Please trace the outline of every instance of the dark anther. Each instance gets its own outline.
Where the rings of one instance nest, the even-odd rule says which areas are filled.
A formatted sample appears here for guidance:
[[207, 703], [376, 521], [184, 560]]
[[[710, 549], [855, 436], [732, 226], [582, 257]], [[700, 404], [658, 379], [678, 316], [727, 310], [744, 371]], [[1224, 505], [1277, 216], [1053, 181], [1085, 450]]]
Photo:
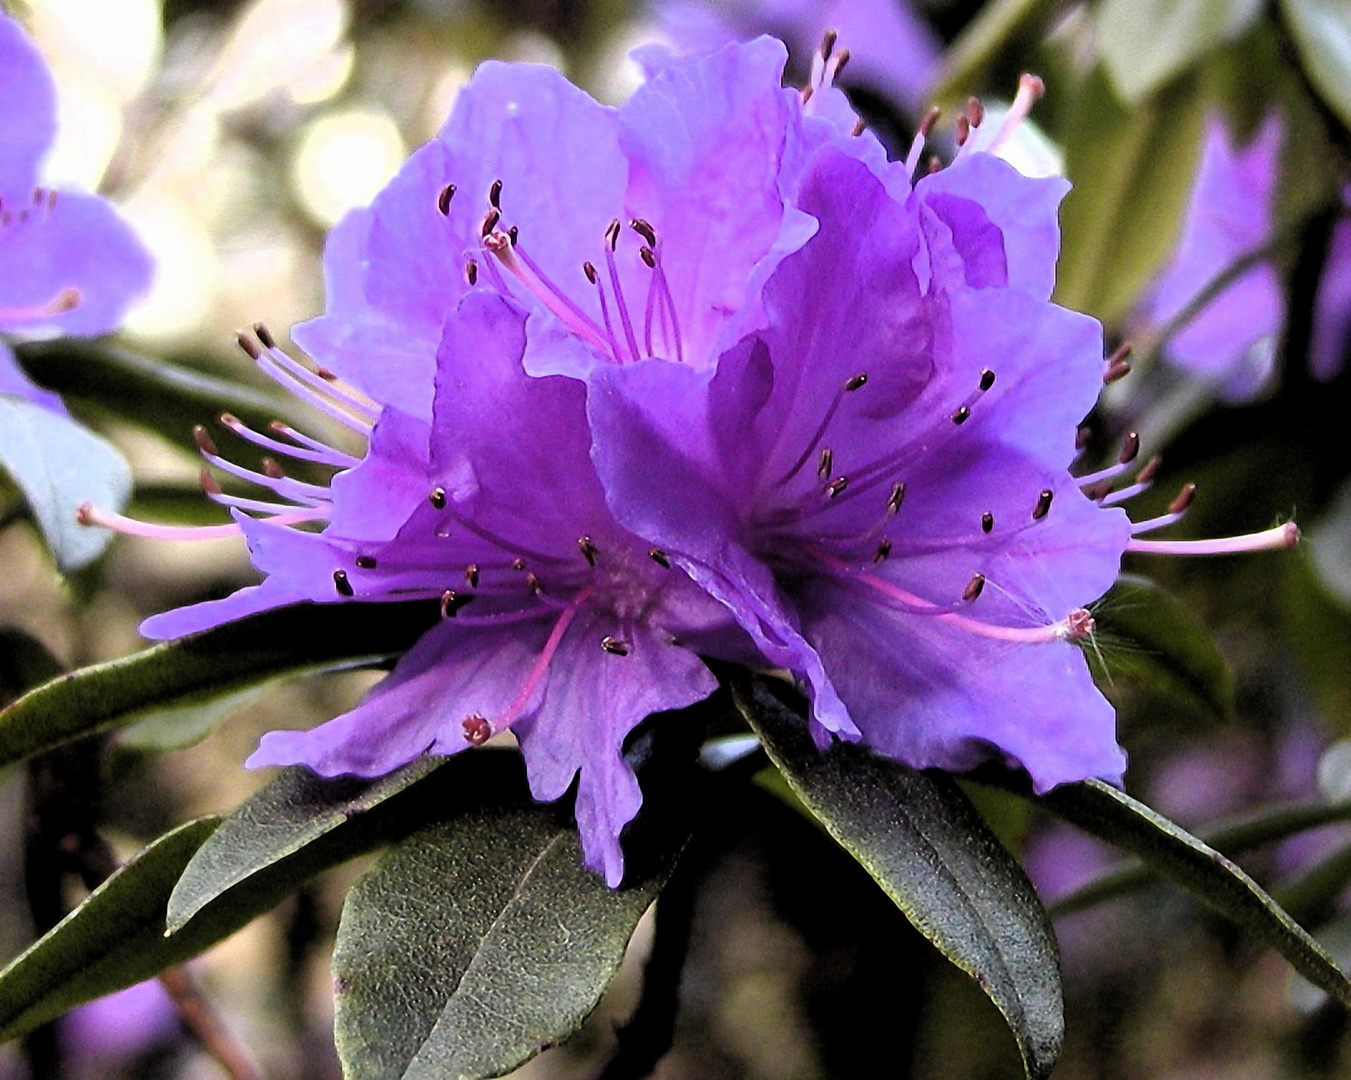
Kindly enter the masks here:
[[239, 345], [252, 360], [256, 361], [261, 358], [261, 351], [257, 343], [249, 336], [243, 332], [239, 332], [236, 336], [236, 340]]
[[1173, 514], [1183, 513], [1188, 509], [1194, 498], [1197, 486], [1193, 483], [1186, 483], [1181, 489], [1173, 501], [1169, 504], [1168, 513]]
[[279, 463], [273, 457], [266, 456], [261, 459], [261, 466], [263, 471], [266, 476], [272, 479], [277, 480], [285, 479], [286, 475]]
[[258, 339], [266, 349], [272, 349], [276, 347], [276, 341], [265, 324], [261, 322], [257, 322], [253, 324], [253, 329]]
[[801, 104], [805, 106], [811, 99], [814, 94], [814, 87], [810, 86], [805, 86], [800, 92], [800, 98]]
[[846, 392], [852, 392], [858, 390], [867, 383], [868, 377], [866, 373], [858, 373], [847, 380], [844, 387]]
[[526, 574], [526, 585], [532, 595], [539, 596], [545, 592], [543, 585], [537, 576], [533, 571]]
[[616, 250], [618, 238], [620, 233], [620, 222], [615, 218], [607, 227], [604, 234], [606, 242], [612, 251]]
[[597, 282], [597, 274], [594, 265], [588, 261], [583, 263], [583, 271], [589, 282], [594, 286]]
[[493, 232], [500, 219], [500, 211], [495, 208], [490, 208], [483, 221], [481, 229], [481, 236], [486, 238]]
[[598, 550], [590, 536], [585, 535], [578, 538], [577, 543], [579, 549], [590, 566], [595, 567]]
[[848, 483], [848, 478], [845, 476], [840, 476], [827, 485], [826, 490], [826, 494], [828, 498], [835, 498], [846, 490]]
[[513, 570], [520, 571], [524, 571], [527, 565], [525, 559], [521, 557], [517, 557], [511, 561], [510, 565]]
[[1075, 447], [1077, 451], [1081, 451], [1086, 448], [1092, 437], [1092, 429], [1086, 425], [1079, 428], [1076, 433]]
[[835, 70], [835, 77], [838, 78], [842, 73], [849, 62], [852, 53], [847, 49], [842, 49], [838, 55]]
[[355, 565], [359, 568], [369, 570], [376, 569], [378, 564], [377, 558], [367, 555], [358, 555], [355, 559]]
[[984, 368], [981, 372], [979, 383], [979, 388], [981, 392], [986, 392], [994, 385], [996, 378], [995, 372], [988, 368]]
[[967, 98], [966, 107], [966, 114], [972, 128], [979, 127], [984, 118], [984, 107], [982, 101], [974, 96]]
[[655, 230], [648, 222], [642, 219], [633, 219], [630, 223], [630, 228], [640, 235], [649, 247], [655, 248], [657, 242]]
[[1150, 484], [1162, 466], [1162, 458], [1155, 454], [1138, 472], [1135, 477], [1135, 484]]
[[501, 179], [496, 179], [491, 184], [488, 197], [491, 208], [500, 209], [500, 198], [503, 185]]
[[1039, 493], [1037, 501], [1032, 512], [1032, 516], [1033, 520], [1043, 520], [1047, 515], [1051, 507], [1054, 493], [1051, 489], [1044, 489]]
[[970, 135], [971, 127], [969, 120], [965, 114], [958, 114], [955, 124], [956, 130], [956, 142], [959, 147], [964, 145], [967, 141]]
[[833, 451], [829, 448], [823, 448], [820, 452], [817, 475], [822, 478], [830, 474], [833, 470]]
[[514, 247], [517, 245], [519, 237], [519, 227], [514, 225], [507, 231], [508, 239], [511, 246]]
[[478, 278], [478, 266], [476, 260], [470, 258], [465, 265], [465, 277], [468, 284], [471, 288], [476, 285]]
[[441, 191], [438, 197], [437, 206], [440, 213], [444, 216], [448, 216], [450, 209], [451, 201], [457, 189], [454, 184], [448, 184]]
[[646, 246], [642, 246], [639, 251], [640, 257], [646, 266], [650, 269], [654, 269], [656, 265], [655, 255], [651, 249]]
[[649, 549], [648, 556], [656, 563], [664, 569], [671, 569], [671, 564], [669, 558], [664, 550], [654, 547]]
[[838, 38], [837, 30], [830, 28], [824, 32], [820, 46], [821, 55], [823, 60], [829, 60]]
[[939, 106], [933, 105], [928, 111], [922, 119], [918, 127], [918, 134], [927, 140], [941, 115], [941, 110]]
[[874, 554], [873, 559], [874, 565], [883, 561], [890, 555], [892, 549], [892, 540], [884, 538], [879, 544]]
[[862, 135], [867, 129], [867, 124], [865, 120], [860, 117], [855, 123], [851, 133], [852, 136], [857, 137]]
[[465, 566], [464, 574], [466, 582], [470, 588], [478, 588], [480, 574], [477, 564], [472, 563]]
[[442, 619], [453, 617], [456, 611], [455, 604], [458, 595], [452, 590], [443, 591], [440, 602], [440, 611]]
[[971, 603], [978, 598], [983, 590], [986, 580], [984, 575], [976, 572], [963, 590], [962, 599], [966, 602]]
[[967, 406], [963, 405], [951, 414], [951, 419], [954, 424], [959, 425], [964, 424], [971, 414], [971, 409]]
[[217, 456], [217, 449], [206, 428], [201, 425], [195, 425], [192, 430], [193, 437], [199, 452], [213, 456]]
[[447, 504], [447, 497], [444, 488], [437, 486], [430, 491], [429, 500], [432, 506], [438, 510], [444, 509]]
[[326, 381], [332, 382], [337, 381], [338, 376], [331, 370], [322, 366], [317, 366], [314, 373]]
[[628, 656], [630, 649], [630, 645], [626, 642], [609, 635], [605, 635], [602, 639], [600, 643], [602, 649], [609, 654], [619, 656]]
[[929, 156], [926, 165], [927, 171], [930, 175], [935, 174], [941, 171], [943, 167], [942, 159], [938, 155], [934, 154]]
[[1129, 362], [1123, 360], [1114, 363], [1109, 366], [1104, 373], [1103, 378], [1104, 385], [1109, 385], [1118, 381], [1130, 373], [1131, 369]]
[[202, 489], [207, 495], [219, 495], [223, 493], [221, 486], [210, 473], [204, 468], [199, 471], [199, 482]]
[[466, 741], [474, 746], [480, 746], [487, 742], [491, 736], [492, 732], [490, 723], [483, 717], [477, 714], [472, 714], [462, 720], [462, 727]]
[[332, 576], [338, 594], [346, 598], [354, 597], [354, 590], [349, 580], [345, 570], [339, 569], [334, 571]]
[[1125, 436], [1118, 458], [1120, 464], [1128, 464], [1137, 458], [1140, 448], [1140, 438], [1137, 432], [1131, 431]]
[[1092, 501], [1098, 502], [1105, 498], [1112, 493], [1114, 486], [1112, 479], [1108, 478], [1100, 481], [1084, 489], [1085, 496]]
[[983, 513], [981, 521], [982, 532], [987, 534], [992, 532], [995, 523], [993, 512], [988, 511]]
[[893, 483], [889, 496], [887, 506], [888, 511], [893, 514], [899, 511], [903, 503], [906, 492], [906, 485], [901, 482]]

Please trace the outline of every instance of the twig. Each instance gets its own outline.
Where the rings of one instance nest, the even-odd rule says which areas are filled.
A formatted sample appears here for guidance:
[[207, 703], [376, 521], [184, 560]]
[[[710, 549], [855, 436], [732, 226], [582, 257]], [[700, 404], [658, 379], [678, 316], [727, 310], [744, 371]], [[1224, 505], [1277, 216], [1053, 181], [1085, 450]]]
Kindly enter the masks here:
[[184, 966], [176, 966], [159, 973], [158, 980], [169, 996], [181, 1020], [211, 1057], [219, 1064], [233, 1080], [261, 1080], [261, 1075], [235, 1042], [213, 1007]]

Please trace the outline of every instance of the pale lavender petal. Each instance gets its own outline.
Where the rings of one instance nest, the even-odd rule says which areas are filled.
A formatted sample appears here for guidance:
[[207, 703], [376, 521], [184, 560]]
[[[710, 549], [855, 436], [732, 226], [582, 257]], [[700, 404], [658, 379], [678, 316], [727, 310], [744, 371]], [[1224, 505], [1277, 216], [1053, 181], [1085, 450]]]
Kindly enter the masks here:
[[0, 341], [0, 393], [23, 398], [61, 415], [69, 415], [60, 397], [55, 393], [44, 389], [31, 381], [19, 365], [13, 353]]
[[37, 182], [39, 165], [56, 136], [56, 93], [53, 81], [40, 54], [15, 20], [0, 13], [0, 102], [4, 103], [0, 115], [0, 210], [14, 212], [26, 206]]

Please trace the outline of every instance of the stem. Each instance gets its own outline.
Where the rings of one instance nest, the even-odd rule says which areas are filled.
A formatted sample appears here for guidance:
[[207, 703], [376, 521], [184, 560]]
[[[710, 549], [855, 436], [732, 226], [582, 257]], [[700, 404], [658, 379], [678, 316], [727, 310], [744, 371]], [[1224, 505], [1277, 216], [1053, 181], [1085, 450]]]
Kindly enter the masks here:
[[182, 1022], [207, 1052], [226, 1072], [234, 1080], [261, 1080], [261, 1075], [237, 1045], [209, 1001], [183, 965], [161, 971], [158, 980], [169, 996]]

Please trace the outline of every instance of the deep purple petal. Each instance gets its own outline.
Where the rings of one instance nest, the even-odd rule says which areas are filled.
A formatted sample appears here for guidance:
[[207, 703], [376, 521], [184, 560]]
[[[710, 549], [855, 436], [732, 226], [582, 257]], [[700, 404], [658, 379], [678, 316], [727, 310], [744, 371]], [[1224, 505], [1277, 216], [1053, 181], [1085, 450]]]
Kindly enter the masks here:
[[540, 800], [553, 800], [565, 793], [580, 770], [575, 808], [587, 866], [603, 874], [613, 888], [623, 879], [623, 857], [619, 839], [623, 827], [637, 814], [642, 798], [635, 775], [622, 756], [623, 741], [634, 727], [652, 713], [682, 708], [710, 695], [718, 683], [694, 653], [671, 642], [670, 635], [639, 624], [626, 636], [628, 656], [611, 655], [596, 645], [609, 628], [595, 619], [574, 622], [550, 665], [547, 685], [539, 709], [515, 726], [526, 761], [532, 791]]
[[154, 271], [151, 259], [130, 228], [106, 201], [96, 196], [65, 192], [44, 194], [42, 201], [0, 226], [0, 331], [92, 335], [108, 332], [118, 325], [128, 305], [148, 288]]
[[55, 393], [44, 389], [31, 381], [19, 365], [13, 353], [0, 341], [0, 393], [18, 397], [31, 401], [53, 412], [65, 416], [69, 414], [60, 397]]
[[39, 166], [56, 135], [56, 94], [54, 82], [40, 54], [15, 20], [0, 13], [0, 133], [0, 208], [13, 212], [26, 206], [37, 182]]

